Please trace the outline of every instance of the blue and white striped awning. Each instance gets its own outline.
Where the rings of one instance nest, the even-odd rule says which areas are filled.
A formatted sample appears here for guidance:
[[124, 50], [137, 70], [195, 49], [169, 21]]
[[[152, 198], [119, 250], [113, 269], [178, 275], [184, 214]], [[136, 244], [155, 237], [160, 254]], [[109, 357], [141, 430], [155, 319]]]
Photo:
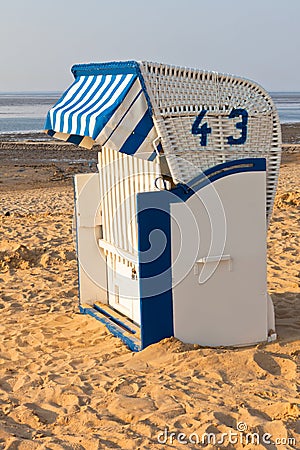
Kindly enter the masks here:
[[48, 113], [45, 124], [45, 129], [48, 134], [55, 137], [90, 149], [95, 142], [102, 146], [106, 146], [117, 151], [152, 161], [157, 155], [153, 144], [157, 136], [156, 130], [152, 118], [151, 106], [143, 82], [138, 63], [133, 62], [106, 63], [79, 65], [73, 66], [72, 72], [76, 80], [66, 91], [60, 99]]

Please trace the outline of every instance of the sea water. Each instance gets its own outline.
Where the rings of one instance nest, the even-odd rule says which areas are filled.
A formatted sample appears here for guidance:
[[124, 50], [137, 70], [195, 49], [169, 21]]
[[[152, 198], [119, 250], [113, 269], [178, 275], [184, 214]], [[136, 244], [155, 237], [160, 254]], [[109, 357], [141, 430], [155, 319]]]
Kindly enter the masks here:
[[49, 109], [54, 105], [61, 95], [59, 92], [21, 92], [19, 93], [0, 93], [0, 134], [11, 133], [37, 132], [43, 130], [46, 116]]
[[[46, 115], [49, 109], [54, 105], [61, 95], [59, 92], [21, 92], [19, 93], [0, 93], [0, 134], [13, 133], [34, 133], [43, 130]], [[280, 121], [282, 123], [289, 123], [300, 122], [300, 92], [272, 92], [271, 95], [278, 110]]]
[[300, 92], [273, 92], [270, 93], [278, 111], [281, 124], [282, 123], [291, 123], [300, 122]]

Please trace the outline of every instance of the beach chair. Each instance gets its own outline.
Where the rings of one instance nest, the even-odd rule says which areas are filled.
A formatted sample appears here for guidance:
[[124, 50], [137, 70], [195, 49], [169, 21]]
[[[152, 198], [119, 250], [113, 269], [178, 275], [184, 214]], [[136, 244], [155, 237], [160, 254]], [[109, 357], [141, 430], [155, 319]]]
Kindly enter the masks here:
[[255, 83], [236, 76], [153, 63], [128, 61], [107, 63], [75, 65], [72, 69], [75, 81], [48, 113], [45, 128], [49, 135], [90, 149], [96, 143], [101, 146], [98, 159], [98, 173], [75, 175], [75, 192], [77, 247], [79, 270], [80, 310], [100, 320], [133, 350], [139, 350], [166, 337], [174, 336], [186, 342], [210, 346], [247, 345], [276, 337], [272, 302], [267, 293], [266, 276], [266, 225], [271, 216], [280, 165], [281, 139], [279, 119], [274, 105], [268, 93]]

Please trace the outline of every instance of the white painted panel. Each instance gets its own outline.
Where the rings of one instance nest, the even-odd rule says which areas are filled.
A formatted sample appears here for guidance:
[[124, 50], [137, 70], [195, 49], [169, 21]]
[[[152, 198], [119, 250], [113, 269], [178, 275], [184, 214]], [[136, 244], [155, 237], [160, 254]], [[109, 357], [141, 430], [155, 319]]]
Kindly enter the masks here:
[[[266, 235], [265, 202], [265, 172], [251, 172], [230, 175], [202, 188], [197, 195], [192, 196], [185, 205], [177, 204], [171, 205], [172, 223], [172, 245], [173, 283], [174, 335], [185, 342], [196, 343], [209, 346], [244, 345], [266, 340], [268, 332], [268, 306], [266, 276]], [[185, 248], [198, 247], [197, 259], [199, 263], [193, 264], [193, 257], [190, 262], [190, 270], [182, 280], [180, 264], [174, 262], [180, 253], [183, 242]], [[187, 206], [197, 222], [199, 241], [193, 227], [193, 222], [187, 220]], [[214, 258], [222, 255], [227, 255], [218, 263]], [[175, 220], [180, 226], [174, 226]], [[202, 259], [209, 257], [207, 261]]]
[[100, 226], [102, 222], [99, 211], [100, 191], [98, 173], [93, 174], [81, 174], [74, 177], [75, 196], [76, 228], [77, 252], [79, 271], [79, 290], [81, 303], [92, 304], [96, 301], [107, 302], [106, 282], [106, 259], [103, 251], [98, 247], [98, 241], [101, 236], [101, 231]]
[[119, 261], [119, 259], [116, 255], [111, 253], [108, 258], [108, 290], [109, 304], [115, 309], [134, 321], [135, 323], [140, 324], [140, 309], [139, 286], [138, 280], [135, 276], [133, 279], [133, 267], [126, 262], [124, 263]]

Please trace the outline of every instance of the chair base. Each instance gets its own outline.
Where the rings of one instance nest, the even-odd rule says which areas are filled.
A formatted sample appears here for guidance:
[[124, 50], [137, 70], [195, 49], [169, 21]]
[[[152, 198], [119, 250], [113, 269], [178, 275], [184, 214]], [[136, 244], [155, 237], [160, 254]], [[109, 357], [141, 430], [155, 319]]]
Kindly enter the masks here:
[[99, 302], [98, 302], [93, 305], [83, 304], [85, 305], [79, 305], [80, 312], [91, 316], [105, 325], [110, 332], [115, 336], [123, 341], [128, 347], [132, 351], [137, 352], [141, 350], [142, 348], [140, 336], [140, 328], [131, 322], [125, 317], [120, 314], [114, 310]]

